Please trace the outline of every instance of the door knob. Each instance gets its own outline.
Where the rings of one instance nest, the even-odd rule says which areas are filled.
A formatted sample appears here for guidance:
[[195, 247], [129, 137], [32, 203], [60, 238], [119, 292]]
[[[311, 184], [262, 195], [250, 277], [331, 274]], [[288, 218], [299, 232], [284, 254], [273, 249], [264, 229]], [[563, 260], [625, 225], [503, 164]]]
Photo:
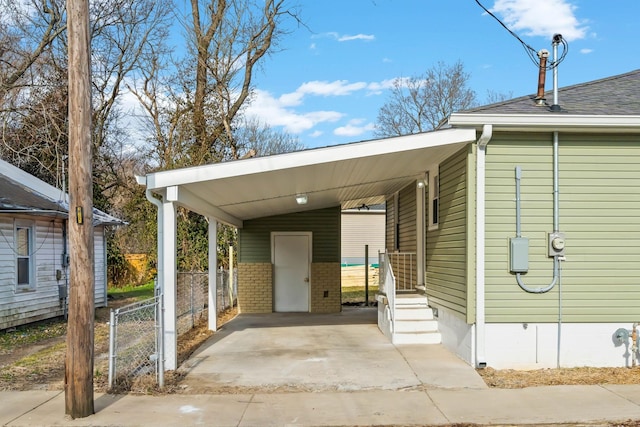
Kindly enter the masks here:
[[309, 281], [309, 277], [305, 277], [304, 282], [308, 283]]

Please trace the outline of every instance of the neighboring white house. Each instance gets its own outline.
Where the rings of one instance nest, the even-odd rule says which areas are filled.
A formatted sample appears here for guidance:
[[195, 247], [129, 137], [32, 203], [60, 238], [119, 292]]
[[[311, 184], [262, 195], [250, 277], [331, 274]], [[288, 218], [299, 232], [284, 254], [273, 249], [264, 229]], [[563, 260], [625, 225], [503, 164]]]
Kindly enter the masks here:
[[[68, 210], [67, 196], [60, 190], [0, 159], [0, 330], [65, 314], [69, 267], [67, 226]], [[94, 208], [95, 305], [99, 307], [107, 306], [106, 251], [105, 226], [123, 224], [124, 222]]]
[[342, 211], [341, 216], [341, 260], [342, 266], [360, 265], [364, 265], [365, 261], [365, 245], [368, 249], [369, 265], [378, 263], [378, 254], [385, 251], [385, 219], [386, 213], [384, 204], [369, 206], [365, 205], [361, 207]]

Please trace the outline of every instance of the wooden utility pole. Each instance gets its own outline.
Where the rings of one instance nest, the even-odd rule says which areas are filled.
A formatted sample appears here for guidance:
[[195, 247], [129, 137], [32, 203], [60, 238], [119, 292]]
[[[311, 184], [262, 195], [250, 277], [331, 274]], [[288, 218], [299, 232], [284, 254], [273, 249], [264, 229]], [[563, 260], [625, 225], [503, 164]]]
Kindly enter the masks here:
[[65, 378], [65, 413], [73, 418], [82, 418], [94, 414], [93, 387], [94, 336], [94, 250], [92, 201], [91, 106], [89, 13], [89, 0], [67, 0], [69, 123], [69, 237], [70, 259], [70, 281]]

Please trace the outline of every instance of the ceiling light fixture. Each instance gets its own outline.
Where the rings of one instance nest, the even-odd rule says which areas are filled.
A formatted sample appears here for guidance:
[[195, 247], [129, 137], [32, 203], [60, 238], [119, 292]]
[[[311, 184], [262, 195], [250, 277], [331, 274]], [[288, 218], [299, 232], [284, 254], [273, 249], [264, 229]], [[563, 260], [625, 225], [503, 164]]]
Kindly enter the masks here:
[[307, 204], [308, 200], [307, 194], [297, 194], [296, 197], [296, 202], [297, 204], [302, 205]]

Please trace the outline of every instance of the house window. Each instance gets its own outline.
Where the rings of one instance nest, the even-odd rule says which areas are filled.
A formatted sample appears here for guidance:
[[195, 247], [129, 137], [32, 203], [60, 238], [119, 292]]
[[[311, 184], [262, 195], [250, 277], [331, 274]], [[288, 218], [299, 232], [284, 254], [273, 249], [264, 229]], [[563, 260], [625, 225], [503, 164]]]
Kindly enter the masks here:
[[438, 229], [439, 225], [439, 192], [440, 194], [439, 175], [437, 169], [433, 172], [429, 173], [429, 230]]
[[20, 224], [16, 224], [15, 231], [15, 243], [16, 265], [17, 289], [20, 290], [29, 290], [35, 288], [34, 272], [33, 265], [34, 261], [33, 256], [33, 233], [31, 225]]

